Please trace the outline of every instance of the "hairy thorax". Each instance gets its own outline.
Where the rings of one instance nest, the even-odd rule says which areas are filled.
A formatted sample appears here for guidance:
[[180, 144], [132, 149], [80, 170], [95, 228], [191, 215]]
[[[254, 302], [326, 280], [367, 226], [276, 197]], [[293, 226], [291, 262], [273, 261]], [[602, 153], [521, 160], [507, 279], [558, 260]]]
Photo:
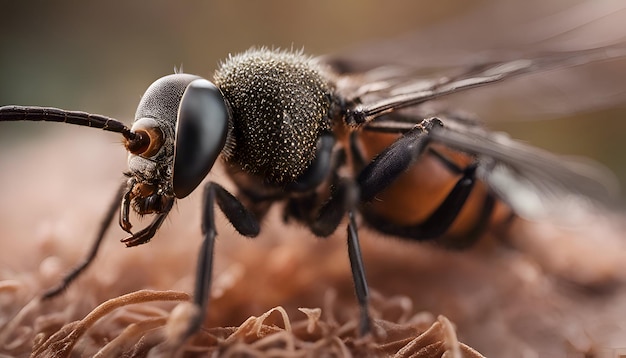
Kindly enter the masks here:
[[331, 103], [331, 88], [324, 70], [315, 60], [299, 52], [262, 49], [252, 49], [242, 54], [231, 57], [220, 66], [214, 77], [216, 85], [221, 89], [232, 110], [232, 128], [224, 154], [225, 159], [248, 173], [264, 177], [269, 184], [284, 185], [292, 182], [302, 174], [314, 159], [317, 140], [321, 132], [330, 130], [329, 110]]

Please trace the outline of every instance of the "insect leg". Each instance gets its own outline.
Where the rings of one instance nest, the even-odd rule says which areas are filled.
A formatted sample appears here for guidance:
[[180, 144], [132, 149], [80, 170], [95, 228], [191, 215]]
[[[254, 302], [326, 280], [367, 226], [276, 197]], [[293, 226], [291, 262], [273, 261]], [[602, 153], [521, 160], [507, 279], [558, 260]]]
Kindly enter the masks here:
[[420, 124], [405, 134], [389, 146], [368, 164], [358, 175], [357, 180], [360, 190], [360, 197], [362, 201], [368, 202], [374, 199], [375, 196], [389, 186], [398, 177], [407, 170], [410, 166], [421, 154], [429, 141], [429, 131], [435, 126], [441, 127], [443, 125], [439, 119], [434, 118], [431, 120], [425, 120]]
[[130, 207], [131, 195], [136, 184], [136, 178], [131, 178], [128, 183], [128, 188], [126, 192], [122, 197], [120, 213], [119, 221], [119, 225], [123, 230], [132, 235], [131, 229], [132, 225], [129, 218], [130, 216]]
[[95, 241], [94, 241], [88, 254], [82, 263], [74, 267], [62, 280], [57, 286], [48, 290], [42, 295], [42, 299], [47, 299], [55, 297], [66, 289], [91, 263], [95, 259], [101, 243], [110, 225], [114, 218], [116, 210], [119, 206], [119, 202], [126, 189], [127, 184], [123, 183], [116, 193], [113, 201], [110, 205], [108, 211], [103, 219]]
[[287, 186], [287, 190], [294, 192], [305, 192], [314, 188], [321, 184], [327, 176], [332, 167], [337, 164], [333, 154], [334, 154], [333, 149], [336, 141], [332, 134], [328, 133], [324, 133], [319, 136], [317, 143], [315, 159], [313, 161], [305, 171], [292, 183]]
[[[366, 202], [374, 199], [376, 195], [388, 187], [399, 176], [403, 174], [424, 151], [430, 141], [429, 132], [443, 126], [438, 119], [434, 118], [429, 120], [424, 120], [421, 124], [405, 134], [381, 153], [364, 168], [356, 179], [360, 187], [361, 199]], [[441, 204], [424, 222], [411, 226], [399, 226], [384, 220], [378, 220], [364, 212], [367, 220], [373, 223], [376, 228], [387, 233], [419, 240], [427, 240], [437, 238], [443, 235], [453, 223], [462, 209], [476, 182], [475, 175], [477, 164], [472, 164], [464, 169], [459, 168], [436, 151], [431, 149], [428, 153], [432, 155], [451, 171], [462, 175], [448, 195]], [[483, 219], [487, 220], [492, 209], [488, 209], [486, 215]], [[476, 230], [482, 230], [483, 225], [480, 221]]]
[[350, 263], [356, 294], [360, 309], [360, 318], [359, 333], [363, 336], [371, 330], [371, 319], [369, 313], [369, 289], [366, 281], [366, 277], [359, 241], [357, 229], [353, 211], [349, 211], [349, 222], [347, 230], [348, 237], [347, 240]]
[[191, 318], [185, 339], [199, 330], [202, 324], [209, 302], [213, 263], [215, 238], [217, 234], [215, 223], [215, 202], [220, 208], [238, 232], [247, 237], [253, 237], [258, 235], [260, 229], [259, 224], [252, 213], [246, 209], [240, 201], [218, 184], [210, 181], [205, 188], [204, 195], [203, 206], [202, 230], [204, 237], [198, 257], [194, 296], [194, 303], [199, 309], [196, 315]]
[[140, 245], [149, 242], [154, 236], [164, 221], [172, 207], [174, 202], [173, 197], [167, 201], [166, 206], [162, 212], [156, 215], [155, 219], [145, 228], [128, 238], [121, 240], [121, 242], [125, 243], [127, 247], [131, 247]]
[[353, 181], [344, 178], [334, 177], [330, 199], [319, 208], [317, 216], [310, 224], [310, 228], [315, 235], [322, 237], [328, 237], [334, 232], [339, 225], [345, 214], [354, 208], [358, 200], [358, 189]]
[[260, 231], [260, 226], [254, 215], [234, 196], [221, 186], [215, 183], [212, 183], [212, 188], [215, 192], [215, 199], [219, 207], [228, 219], [229, 221], [241, 235], [248, 237], [256, 237]]
[[310, 223], [311, 230], [317, 235], [324, 237], [331, 235], [335, 230], [347, 212], [349, 217], [349, 221], [347, 229], [347, 239], [348, 251], [353, 280], [355, 287], [355, 292], [360, 308], [360, 312], [359, 335], [366, 335], [371, 329], [371, 319], [369, 313], [369, 293], [363, 261], [360, 246], [354, 212], [358, 199], [358, 188], [355, 182], [349, 179], [341, 178], [335, 175], [332, 186], [334, 189], [329, 200], [319, 209], [319, 213], [316, 219]]
[[286, 215], [295, 217], [306, 222], [312, 232], [319, 237], [328, 237], [336, 230], [347, 212], [349, 216], [349, 221], [347, 229], [347, 241], [349, 257], [356, 295], [360, 308], [360, 317], [359, 334], [364, 335], [371, 330], [371, 321], [368, 308], [369, 296], [362, 256], [359, 243], [357, 228], [354, 216], [354, 212], [358, 202], [358, 187], [352, 179], [342, 178], [335, 173], [331, 183], [332, 191], [328, 200], [318, 209], [315, 204], [315, 197], [300, 197], [289, 202], [286, 208]]

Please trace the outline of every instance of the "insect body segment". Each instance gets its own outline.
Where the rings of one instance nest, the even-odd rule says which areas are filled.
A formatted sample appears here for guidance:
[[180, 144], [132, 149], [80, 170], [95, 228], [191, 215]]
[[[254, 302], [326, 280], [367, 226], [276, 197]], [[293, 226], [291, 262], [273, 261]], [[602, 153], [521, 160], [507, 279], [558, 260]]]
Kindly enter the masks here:
[[233, 147], [228, 150], [228, 160], [240, 166], [247, 172], [261, 176], [269, 182], [281, 185], [289, 184], [302, 174], [314, 159], [318, 137], [325, 131], [330, 131], [330, 122], [329, 115], [331, 92], [330, 83], [322, 67], [312, 59], [302, 54], [285, 51], [272, 51], [265, 49], [252, 49], [242, 54], [233, 56], [220, 66], [215, 75], [215, 81], [232, 108], [233, 122]]
[[[478, 156], [451, 149], [432, 139], [433, 133], [445, 133], [446, 126], [442, 121], [449, 123], [456, 118], [446, 114], [442, 119], [435, 118], [427, 119], [410, 131], [403, 135], [384, 132], [362, 131], [351, 137], [353, 153], [358, 159], [360, 173], [358, 179], [361, 183], [363, 202], [360, 206], [360, 212], [369, 225], [384, 233], [413, 240], [432, 240], [447, 248], [464, 248], [472, 244], [490, 228], [505, 225], [511, 214], [511, 210], [499, 201], [495, 197], [476, 176]], [[372, 160], [379, 162], [380, 168], [361, 169]], [[372, 192], [362, 191], [366, 187], [372, 187]]]

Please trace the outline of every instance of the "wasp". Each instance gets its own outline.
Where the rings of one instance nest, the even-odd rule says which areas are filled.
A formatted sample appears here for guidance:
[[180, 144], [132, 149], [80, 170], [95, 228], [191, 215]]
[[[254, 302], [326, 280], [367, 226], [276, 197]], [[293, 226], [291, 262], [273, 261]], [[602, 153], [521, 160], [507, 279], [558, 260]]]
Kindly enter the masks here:
[[[193, 299], [197, 310], [188, 327], [186, 338], [200, 330], [208, 306], [216, 235], [215, 211], [218, 207], [241, 236], [254, 237], [260, 233], [262, 218], [273, 205], [283, 205], [285, 221], [298, 221], [319, 237], [328, 237], [345, 224], [349, 260], [360, 311], [360, 334], [371, 331], [368, 286], [359, 244], [358, 221], [381, 232], [410, 240], [436, 242], [448, 247], [461, 248], [469, 246], [490, 229], [507, 224], [513, 216], [537, 213], [543, 205], [573, 196], [605, 203], [611, 195], [611, 187], [591, 166], [573, 162], [490, 131], [469, 116], [445, 110], [434, 111], [428, 105], [436, 99], [531, 72], [625, 56], [625, 49], [617, 47], [584, 51], [553, 53], [534, 58], [478, 64], [454, 76], [415, 81], [405, 76], [383, 76], [364, 85], [361, 76], [342, 74], [337, 64], [306, 55], [301, 51], [254, 48], [223, 61], [211, 81], [192, 74], [176, 73], [162, 77], [149, 86], [140, 101], [131, 128], [114, 118], [82, 112], [31, 106], [1, 106], [0, 121], [51, 121], [98, 128], [121, 135], [128, 155], [128, 172], [105, 216], [88, 256], [55, 287], [42, 294], [44, 299], [59, 295], [94, 259], [106, 231], [116, 217], [120, 227], [130, 235], [121, 240], [128, 248], [147, 243], [154, 237], [176, 202], [196, 190], [219, 159], [238, 189], [233, 194], [214, 180], [203, 184], [202, 223], [203, 241], [199, 250]], [[130, 211], [154, 217], [147, 227], [135, 232], [130, 219]]]

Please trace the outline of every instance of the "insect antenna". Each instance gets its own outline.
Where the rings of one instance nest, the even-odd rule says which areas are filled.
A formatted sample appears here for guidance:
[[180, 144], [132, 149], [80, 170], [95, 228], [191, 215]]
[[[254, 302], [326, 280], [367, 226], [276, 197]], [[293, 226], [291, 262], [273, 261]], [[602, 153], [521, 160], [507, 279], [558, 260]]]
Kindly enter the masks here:
[[127, 188], [127, 184], [123, 183], [120, 187], [115, 195], [114, 199], [109, 206], [109, 208], [102, 222], [95, 241], [93, 243], [88, 255], [81, 264], [73, 268], [70, 272], [66, 274], [61, 282], [56, 286], [43, 293], [42, 299], [46, 300], [57, 296], [66, 290], [72, 282], [82, 274], [93, 261], [96, 257], [100, 246], [107, 232], [110, 225], [113, 221], [116, 212], [119, 207], [119, 202], [124, 193]]
[[59, 122], [102, 129], [108, 131], [122, 134], [125, 139], [125, 146], [129, 151], [134, 152], [138, 148], [146, 146], [150, 139], [143, 133], [138, 133], [134, 132], [123, 123], [115, 119], [105, 116], [79, 111], [69, 111], [51, 107], [17, 106], [0, 106], [0, 121], [36, 121]]

